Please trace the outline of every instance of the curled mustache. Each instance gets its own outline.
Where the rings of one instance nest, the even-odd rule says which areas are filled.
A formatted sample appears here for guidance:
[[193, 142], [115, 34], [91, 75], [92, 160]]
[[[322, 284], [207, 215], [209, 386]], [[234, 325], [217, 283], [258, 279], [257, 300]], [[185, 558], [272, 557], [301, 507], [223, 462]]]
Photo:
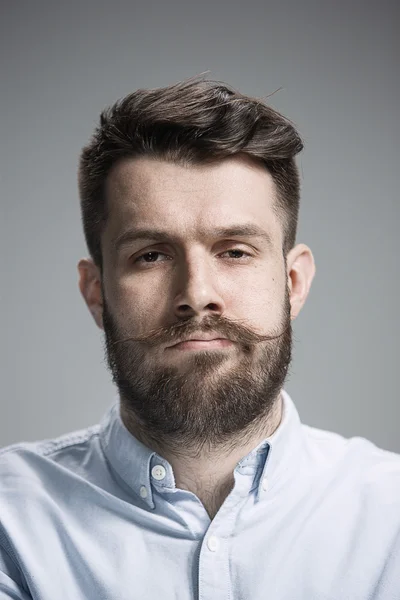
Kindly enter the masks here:
[[[220, 334], [220, 337], [225, 337], [235, 342], [250, 344], [258, 343], [264, 341], [270, 341], [278, 339], [284, 335], [291, 326], [291, 320], [282, 332], [275, 335], [264, 335], [258, 334], [244, 327], [239, 335], [235, 332], [230, 324], [227, 324], [227, 331], [223, 332], [217, 332], [214, 326], [210, 325], [201, 327], [195, 325], [189, 329], [186, 322], [176, 325], [172, 330], [165, 332], [164, 330], [156, 329], [151, 330], [149, 334], [145, 336], [133, 337], [131, 336], [112, 342], [113, 345], [130, 341], [141, 341], [146, 342], [151, 345], [156, 345], [165, 342], [177, 343], [184, 337], [188, 337], [193, 334], [210, 332]], [[242, 321], [235, 321], [235, 324], [240, 324]], [[164, 335], [164, 339], [160, 339], [160, 335]]]

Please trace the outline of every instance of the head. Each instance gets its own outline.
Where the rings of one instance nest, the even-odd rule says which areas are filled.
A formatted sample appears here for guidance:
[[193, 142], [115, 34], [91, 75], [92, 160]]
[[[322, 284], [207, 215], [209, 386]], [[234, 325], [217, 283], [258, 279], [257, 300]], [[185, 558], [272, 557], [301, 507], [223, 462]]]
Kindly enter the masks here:
[[[106, 359], [121, 398], [121, 415], [124, 420], [146, 432], [147, 439], [177, 448], [223, 445], [251, 434], [265, 422], [278, 400], [291, 360], [292, 338], [291, 321], [298, 315], [307, 297], [316, 270], [311, 250], [304, 244], [295, 245], [299, 205], [299, 178], [295, 157], [303, 145], [292, 123], [267, 105], [219, 83], [194, 79], [165, 88], [136, 91], [103, 112], [91, 142], [82, 150], [79, 171], [79, 185], [83, 226], [90, 257], [79, 262], [80, 290], [98, 326], [104, 330]], [[225, 339], [225, 345], [175, 346], [182, 340], [205, 336]]]

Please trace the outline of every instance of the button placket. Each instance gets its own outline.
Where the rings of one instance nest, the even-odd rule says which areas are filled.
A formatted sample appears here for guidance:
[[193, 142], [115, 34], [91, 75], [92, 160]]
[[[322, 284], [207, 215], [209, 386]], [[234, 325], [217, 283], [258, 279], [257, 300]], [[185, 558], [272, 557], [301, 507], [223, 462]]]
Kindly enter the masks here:
[[212, 535], [208, 537], [207, 541], [207, 545], [208, 549], [212, 552], [216, 552], [218, 549], [220, 544], [218, 538], [214, 535]]

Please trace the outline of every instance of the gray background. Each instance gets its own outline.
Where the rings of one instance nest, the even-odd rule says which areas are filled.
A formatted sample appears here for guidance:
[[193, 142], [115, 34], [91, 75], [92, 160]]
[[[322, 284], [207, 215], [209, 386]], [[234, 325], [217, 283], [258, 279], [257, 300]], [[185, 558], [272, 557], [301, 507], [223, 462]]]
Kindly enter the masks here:
[[350, 436], [361, 435], [388, 450], [400, 452], [400, 413], [397, 384], [399, 321], [398, 228], [399, 224], [398, 175], [399, 104], [397, 8], [395, 2], [233, 1], [219, 2], [148, 2], [142, 5], [131, 2], [1, 2], [0, 58], [1, 62], [1, 145], [0, 168], [1, 202], [1, 312], [1, 382], [0, 445], [51, 437], [96, 423], [117, 395], [104, 361], [101, 331], [97, 328], [79, 292], [77, 262], [87, 254], [81, 226], [76, 180], [77, 158], [104, 107], [137, 88], [164, 86], [209, 70], [208, 77], [227, 82], [246, 94], [265, 96], [282, 87], [269, 101], [297, 124], [306, 144], [300, 163], [304, 175], [298, 240], [311, 246], [318, 270], [307, 303], [294, 325], [295, 343], [291, 374], [285, 387], [295, 402], [304, 423]]

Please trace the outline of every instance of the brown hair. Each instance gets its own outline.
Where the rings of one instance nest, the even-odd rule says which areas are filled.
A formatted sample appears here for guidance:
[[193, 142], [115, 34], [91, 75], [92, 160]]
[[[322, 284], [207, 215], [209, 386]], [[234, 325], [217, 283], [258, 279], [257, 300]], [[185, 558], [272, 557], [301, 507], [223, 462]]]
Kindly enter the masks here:
[[100, 122], [89, 144], [83, 148], [80, 159], [78, 177], [82, 219], [86, 242], [93, 261], [102, 270], [101, 236], [107, 220], [107, 204], [104, 191], [107, 175], [118, 160], [131, 156], [150, 156], [182, 164], [205, 163], [229, 157], [241, 153], [262, 162], [271, 174], [277, 190], [274, 207], [282, 223], [284, 244], [283, 251], [285, 258], [288, 252], [295, 244], [299, 209], [300, 187], [298, 170], [293, 157], [303, 149], [302, 140], [291, 122], [259, 99], [247, 96], [220, 82], [201, 79], [197, 76], [186, 81], [159, 89], [140, 89], [126, 96], [101, 113]]

